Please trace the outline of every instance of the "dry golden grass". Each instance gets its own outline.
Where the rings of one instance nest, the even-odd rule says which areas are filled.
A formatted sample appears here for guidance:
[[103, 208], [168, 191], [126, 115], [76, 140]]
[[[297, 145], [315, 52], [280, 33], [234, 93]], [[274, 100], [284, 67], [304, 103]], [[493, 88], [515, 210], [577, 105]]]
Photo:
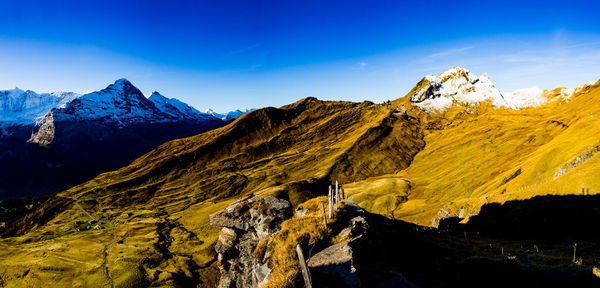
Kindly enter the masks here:
[[[480, 207], [487, 202], [501, 202], [517, 199], [526, 199], [538, 195], [580, 193], [582, 187], [590, 188], [590, 194], [600, 190], [600, 183], [594, 175], [598, 161], [595, 156], [564, 175], [554, 179], [555, 174], [562, 165], [572, 161], [585, 150], [598, 144], [600, 140], [597, 136], [600, 132], [600, 106], [596, 101], [600, 95], [600, 90], [597, 85], [583, 88], [567, 101], [557, 101], [541, 107], [518, 110], [491, 109], [485, 105], [469, 109], [479, 114], [464, 113], [464, 108], [456, 107], [443, 114], [426, 116], [431, 123], [438, 123], [435, 129], [427, 130], [424, 149], [416, 155], [410, 167], [398, 173], [395, 177], [410, 182], [409, 192], [388, 192], [396, 197], [408, 194], [408, 201], [400, 203], [390, 212], [390, 206], [374, 206], [369, 198], [358, 195], [365, 194], [369, 186], [378, 186], [381, 177], [373, 177], [346, 187], [360, 187], [356, 192], [352, 189], [350, 195], [355, 194], [368, 211], [424, 225], [430, 225], [442, 207], [452, 216], [465, 216], [478, 212]], [[522, 173], [502, 186], [502, 181], [515, 173], [520, 168]], [[409, 106], [403, 98], [395, 104]]]
[[[299, 265], [295, 247], [299, 244], [305, 244], [324, 239], [330, 236], [329, 231], [323, 224], [323, 218], [320, 203], [327, 201], [327, 197], [317, 197], [306, 202], [300, 205], [301, 208], [307, 210], [307, 215], [303, 217], [293, 218], [283, 223], [281, 231], [272, 236], [262, 241], [257, 247], [268, 246], [262, 249], [268, 249], [271, 254], [269, 265], [272, 270], [267, 287], [290, 287], [293, 280], [297, 279], [299, 271]], [[335, 220], [329, 220], [330, 223]]]

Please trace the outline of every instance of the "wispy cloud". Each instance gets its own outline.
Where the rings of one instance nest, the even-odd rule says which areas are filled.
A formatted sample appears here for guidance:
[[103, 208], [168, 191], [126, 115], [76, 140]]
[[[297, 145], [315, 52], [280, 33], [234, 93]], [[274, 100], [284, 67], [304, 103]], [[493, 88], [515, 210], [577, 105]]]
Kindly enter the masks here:
[[368, 63], [364, 61], [360, 61], [362, 62], [358, 62], [355, 66], [352, 67], [353, 70], [358, 70], [365, 69], [368, 65]]
[[424, 58], [426, 58], [430, 59], [434, 58], [445, 57], [460, 54], [475, 48], [474, 46], [468, 46], [466, 47], [457, 48], [451, 49], [443, 50], [429, 55]]

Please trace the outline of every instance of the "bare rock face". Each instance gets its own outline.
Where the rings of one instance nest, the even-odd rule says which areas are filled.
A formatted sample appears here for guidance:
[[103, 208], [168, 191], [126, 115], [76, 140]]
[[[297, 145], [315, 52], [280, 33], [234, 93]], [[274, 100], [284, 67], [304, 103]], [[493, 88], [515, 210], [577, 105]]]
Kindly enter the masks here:
[[37, 144], [43, 147], [49, 146], [53, 142], [55, 130], [53, 113], [49, 112], [44, 118], [39, 126], [37, 131], [33, 133], [31, 137], [28, 142]]
[[270, 196], [264, 197], [250, 195], [235, 202], [223, 210], [210, 216], [211, 225], [223, 227], [214, 248], [218, 254], [218, 264], [221, 274], [219, 286], [224, 288], [235, 287], [258, 287], [266, 283], [271, 271], [268, 265], [268, 252], [262, 259], [258, 259], [254, 252], [259, 242], [280, 230], [280, 224], [293, 216], [292, 205], [287, 201]]
[[355, 262], [355, 255], [354, 248], [361, 239], [356, 239], [351, 241], [339, 243], [326, 248], [315, 255], [308, 260], [308, 265], [311, 271], [319, 270], [317, 272], [333, 278], [337, 278], [343, 281], [345, 287], [360, 287], [361, 283], [357, 273]]
[[342, 242], [330, 246], [322, 250], [310, 258], [307, 263], [316, 281], [323, 283], [336, 283], [332, 287], [338, 286], [343, 287], [361, 287], [361, 283], [357, 271], [357, 258], [361, 250], [361, 245], [365, 238], [368, 227], [367, 219], [361, 216], [356, 216], [348, 221], [346, 228], [342, 229], [337, 238], [342, 239]]

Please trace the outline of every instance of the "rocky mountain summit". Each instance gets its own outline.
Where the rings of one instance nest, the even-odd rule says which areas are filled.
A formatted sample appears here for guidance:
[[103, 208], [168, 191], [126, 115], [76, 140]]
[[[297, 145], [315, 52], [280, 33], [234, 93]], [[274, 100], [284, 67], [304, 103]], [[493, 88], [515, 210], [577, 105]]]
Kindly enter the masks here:
[[104, 89], [82, 95], [68, 92], [59, 92], [38, 94], [32, 91], [24, 91], [17, 88], [0, 92], [0, 192], [0, 199], [41, 195], [65, 189], [103, 172], [119, 168], [164, 142], [174, 139], [195, 135], [224, 125], [228, 122], [197, 110], [190, 106], [174, 98], [168, 98], [155, 91], [148, 98], [136, 87], [126, 79], [119, 79]]
[[413, 89], [409, 94], [410, 103], [428, 112], [437, 111], [443, 111], [454, 105], [472, 105], [485, 102], [490, 104], [496, 108], [502, 108], [517, 109], [541, 106], [551, 101], [555, 101], [559, 99], [568, 99], [575, 89], [559, 88], [554, 91], [544, 91], [536, 87], [520, 89], [511, 92], [501, 93], [495, 86], [486, 73], [480, 76], [475, 75], [467, 69], [459, 67], [454, 67], [443, 72], [436, 76], [432, 75], [425, 76]]

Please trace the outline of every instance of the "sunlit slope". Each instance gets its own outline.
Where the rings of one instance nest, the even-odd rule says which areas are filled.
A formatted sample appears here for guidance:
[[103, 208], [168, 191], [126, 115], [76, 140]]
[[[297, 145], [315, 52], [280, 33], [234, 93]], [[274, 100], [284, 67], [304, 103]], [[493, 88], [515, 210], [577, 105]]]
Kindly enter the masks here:
[[348, 181], [359, 180], [371, 176], [397, 172], [409, 166], [413, 156], [424, 146], [418, 120], [395, 115], [393, 105], [378, 105], [370, 103], [322, 102], [312, 98], [308, 98], [281, 108], [266, 108], [251, 112], [226, 127], [193, 137], [169, 142], [138, 159], [128, 166], [114, 172], [104, 174], [85, 184], [67, 191], [62, 194], [79, 198], [91, 197], [103, 205], [129, 204], [136, 201], [177, 210], [182, 208], [174, 204], [188, 205], [214, 197], [220, 199], [266, 188], [297, 183], [319, 184], [324, 180], [337, 179]]
[[[408, 167], [414, 155], [424, 147], [420, 118], [398, 112], [392, 103], [382, 104], [319, 101], [313, 98], [307, 98], [282, 108], [266, 108], [250, 112], [225, 127], [192, 137], [168, 142], [119, 170], [103, 174], [88, 182], [56, 195], [7, 231], [20, 236], [1, 239], [0, 264], [0, 277], [8, 283], [35, 285], [44, 282], [68, 287], [88, 285], [77, 279], [90, 277], [95, 283], [118, 284], [189, 285], [200, 283], [208, 287], [215, 285], [205, 279], [214, 279], [216, 271], [211, 265], [216, 258], [212, 246], [218, 235], [219, 229], [208, 224], [208, 215], [224, 208], [231, 200], [247, 193], [272, 194], [289, 198], [294, 205], [326, 191], [331, 179], [339, 179], [346, 182], [365, 179], [372, 176], [396, 173]], [[90, 219], [79, 209], [78, 204], [91, 214], [104, 229], [84, 229]]]
[[[457, 106], [445, 112], [430, 116], [429, 126], [436, 128], [426, 130], [425, 148], [416, 155], [410, 167], [398, 174], [385, 176], [396, 181], [406, 181], [405, 189], [380, 189], [377, 194], [388, 198], [392, 195], [406, 197], [407, 201], [399, 203], [391, 213], [389, 205], [374, 205], [371, 211], [425, 225], [436, 225], [440, 218], [451, 216], [467, 217], [478, 212], [480, 206], [488, 202], [530, 198], [535, 195], [580, 193], [583, 187], [589, 188], [591, 194], [600, 191], [600, 178], [593, 176], [600, 168], [597, 164], [599, 160], [592, 155], [600, 149], [600, 110], [600, 84], [580, 88], [570, 99], [556, 101], [540, 107], [517, 110], [503, 109], [492, 109], [484, 104], [477, 107]], [[364, 201], [364, 188], [381, 182], [381, 176], [346, 186], [350, 195], [357, 194], [359, 205], [363, 201], [368, 210], [374, 199]], [[397, 105], [410, 106], [401, 99], [396, 101]], [[562, 175], [556, 173], [562, 168], [567, 171]]]
[[[230, 201], [248, 193], [269, 194], [290, 199], [294, 205], [326, 192], [330, 181], [340, 180], [346, 192], [367, 210], [389, 217], [426, 225], [436, 225], [440, 218], [452, 216], [466, 217], [475, 214], [484, 203], [530, 198], [536, 195], [581, 193], [581, 188], [589, 188], [590, 193], [600, 192], [600, 161], [596, 154], [600, 149], [600, 84], [580, 88], [567, 100], [547, 92], [555, 101], [540, 107], [515, 110], [494, 107], [485, 101], [475, 104], [457, 103], [447, 110], [427, 113], [411, 104], [408, 97], [384, 104], [317, 101], [313, 97], [279, 108], [265, 108], [248, 113], [225, 127], [192, 137], [168, 142], [119, 170], [103, 174], [88, 182], [56, 195], [8, 230], [7, 235], [17, 235], [0, 240], [0, 277], [8, 287], [41, 286], [43, 282], [65, 287], [84, 287], [93, 282], [109, 287], [153, 284], [157, 286], [215, 286], [217, 274], [213, 245], [220, 229], [208, 225], [208, 215], [226, 207]], [[89, 218], [78, 205], [91, 214], [104, 229], [85, 229]]]

